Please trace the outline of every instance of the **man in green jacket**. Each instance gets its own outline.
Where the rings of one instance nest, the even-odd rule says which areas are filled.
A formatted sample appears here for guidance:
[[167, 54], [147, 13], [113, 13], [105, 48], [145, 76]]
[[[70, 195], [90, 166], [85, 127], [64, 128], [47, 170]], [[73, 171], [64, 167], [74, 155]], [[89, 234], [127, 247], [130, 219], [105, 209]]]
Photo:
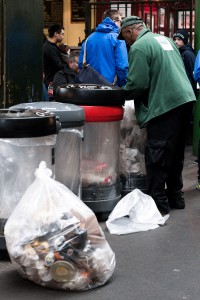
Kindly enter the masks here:
[[191, 118], [193, 104], [196, 99], [190, 83], [186, 74], [182, 59], [176, 46], [172, 40], [162, 35], [155, 34], [146, 28], [141, 18], [134, 16], [123, 19], [121, 26], [121, 30], [118, 39], [124, 39], [130, 47], [129, 54], [129, 69], [127, 79], [127, 84], [123, 87], [127, 92], [127, 99], [134, 99], [137, 120], [139, 125], [147, 128], [147, 138], [145, 150], [145, 160], [147, 175], [147, 187], [148, 193], [154, 200], [158, 208], [163, 215], [169, 213], [170, 208], [183, 209], [185, 205], [182, 189], [183, 185], [182, 174], [184, 159], [184, 154], [187, 132]]

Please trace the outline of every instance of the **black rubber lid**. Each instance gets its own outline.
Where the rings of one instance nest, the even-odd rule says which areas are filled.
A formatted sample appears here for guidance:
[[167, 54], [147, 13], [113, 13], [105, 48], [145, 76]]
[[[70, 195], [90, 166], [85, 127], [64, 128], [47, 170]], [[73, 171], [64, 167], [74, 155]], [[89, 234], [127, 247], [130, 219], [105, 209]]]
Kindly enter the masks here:
[[56, 116], [52, 113], [37, 109], [28, 110], [24, 109], [2, 109], [0, 112], [0, 138], [16, 138], [35, 137], [48, 136], [46, 135], [56, 134], [57, 132]]
[[67, 84], [61, 85], [57, 87], [55, 98], [56, 101], [64, 103], [69, 103], [77, 105], [92, 106], [120, 106], [124, 105], [126, 97], [126, 91], [121, 88], [114, 86], [106, 86], [91, 84]]

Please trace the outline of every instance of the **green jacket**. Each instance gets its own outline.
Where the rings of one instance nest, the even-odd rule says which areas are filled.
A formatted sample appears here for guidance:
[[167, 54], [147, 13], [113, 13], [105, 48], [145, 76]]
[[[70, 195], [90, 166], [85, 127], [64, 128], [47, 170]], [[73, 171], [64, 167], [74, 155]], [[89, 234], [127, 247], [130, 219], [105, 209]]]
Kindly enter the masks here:
[[178, 49], [172, 40], [164, 36], [152, 33], [149, 29], [144, 29], [138, 36], [134, 44], [130, 47], [129, 56], [129, 69], [127, 79], [127, 84], [123, 87], [127, 92], [127, 99], [134, 99], [137, 120], [140, 127], [144, 127], [148, 121], [169, 111], [187, 102], [196, 100], [192, 87], [187, 77], [181, 56]]

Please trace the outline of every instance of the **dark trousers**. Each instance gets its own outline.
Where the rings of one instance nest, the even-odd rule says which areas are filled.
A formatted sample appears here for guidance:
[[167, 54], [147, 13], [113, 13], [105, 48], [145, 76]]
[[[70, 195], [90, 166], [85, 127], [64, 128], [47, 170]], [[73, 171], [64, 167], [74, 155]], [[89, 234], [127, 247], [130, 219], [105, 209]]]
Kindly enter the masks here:
[[[184, 153], [188, 129], [190, 124], [193, 105], [193, 101], [180, 106], [164, 114], [149, 121], [147, 125], [147, 140], [145, 150], [145, 159], [147, 175], [147, 192], [154, 200], [159, 210], [163, 212], [169, 212], [169, 207], [168, 196], [172, 198], [181, 192], [183, 185], [182, 173], [184, 161]], [[165, 192], [167, 187], [167, 193]]]

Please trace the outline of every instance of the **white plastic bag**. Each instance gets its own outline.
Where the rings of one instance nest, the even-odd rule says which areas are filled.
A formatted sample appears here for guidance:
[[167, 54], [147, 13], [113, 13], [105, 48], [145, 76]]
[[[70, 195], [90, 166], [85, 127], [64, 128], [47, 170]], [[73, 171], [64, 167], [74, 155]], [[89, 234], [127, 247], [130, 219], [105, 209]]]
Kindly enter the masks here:
[[145, 231], [159, 227], [159, 225], [164, 225], [165, 221], [169, 218], [169, 214], [163, 217], [162, 216], [157, 208], [155, 203], [153, 199], [149, 195], [145, 194], [138, 189], [134, 189], [134, 190], [121, 199], [110, 214], [108, 219], [106, 223], [108, 229], [111, 234], [116, 234], [120, 235], [142, 231]]
[[31, 280], [38, 284], [52, 288], [68, 290], [87, 290], [103, 284], [111, 277], [115, 267], [115, 256], [106, 240], [94, 214], [78, 197], [62, 184], [50, 178], [51, 174], [50, 170], [46, 168], [46, 164], [41, 162], [39, 168], [35, 171], [36, 178], [26, 191], [8, 220], [5, 226], [5, 236], [7, 248], [12, 262], [16, 265], [18, 270], [22, 276]]

